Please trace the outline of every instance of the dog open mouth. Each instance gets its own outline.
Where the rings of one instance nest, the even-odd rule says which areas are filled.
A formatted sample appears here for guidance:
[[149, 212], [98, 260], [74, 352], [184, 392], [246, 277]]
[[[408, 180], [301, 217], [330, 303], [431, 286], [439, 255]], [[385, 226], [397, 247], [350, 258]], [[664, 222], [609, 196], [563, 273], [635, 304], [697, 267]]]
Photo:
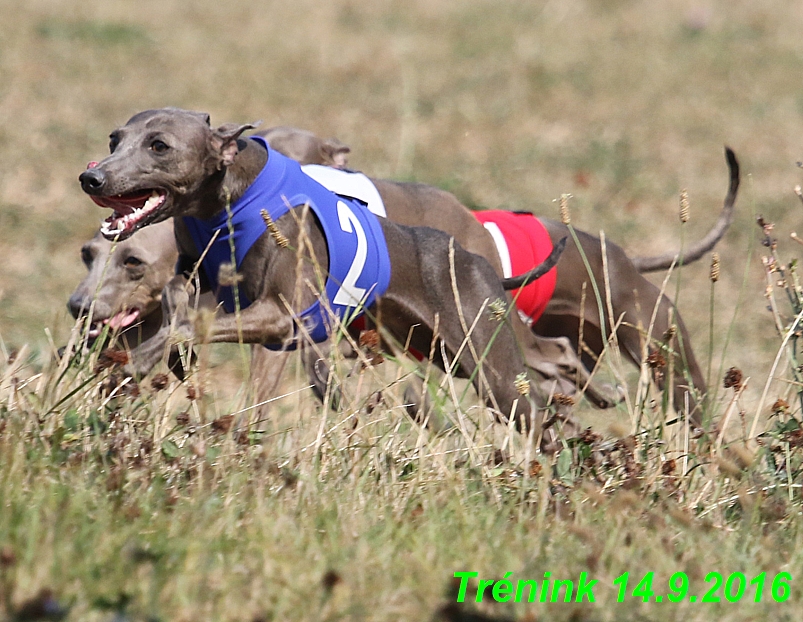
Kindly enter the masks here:
[[122, 239], [128, 238], [139, 227], [150, 222], [157, 211], [165, 202], [167, 195], [165, 191], [154, 189], [121, 195], [107, 196], [91, 196], [92, 200], [99, 206], [113, 209], [113, 214], [104, 220], [101, 224], [101, 232], [104, 237], [110, 239], [118, 236]]
[[92, 339], [96, 338], [101, 334], [102, 330], [105, 325], [109, 326], [110, 332], [123, 330], [136, 323], [140, 318], [140, 310], [135, 308], [122, 311], [109, 318], [96, 321], [92, 323], [88, 332], [88, 336]]

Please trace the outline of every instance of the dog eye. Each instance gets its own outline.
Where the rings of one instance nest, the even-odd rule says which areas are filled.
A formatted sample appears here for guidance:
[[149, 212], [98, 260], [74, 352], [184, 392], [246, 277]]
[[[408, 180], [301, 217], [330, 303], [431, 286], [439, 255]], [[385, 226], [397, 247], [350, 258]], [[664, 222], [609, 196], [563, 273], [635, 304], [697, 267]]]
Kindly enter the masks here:
[[158, 153], [162, 153], [166, 152], [169, 148], [167, 144], [160, 140], [156, 140], [151, 143], [151, 148], [154, 152]]
[[87, 248], [81, 248], [81, 258], [84, 264], [88, 266], [92, 263], [93, 257], [91, 251]]
[[111, 135], [110, 137], [109, 148], [110, 153], [114, 152], [119, 143], [119, 138], [115, 135]]
[[128, 256], [124, 261], [124, 266], [128, 268], [132, 268], [137, 267], [143, 264], [143, 262], [137, 258], [133, 256]]

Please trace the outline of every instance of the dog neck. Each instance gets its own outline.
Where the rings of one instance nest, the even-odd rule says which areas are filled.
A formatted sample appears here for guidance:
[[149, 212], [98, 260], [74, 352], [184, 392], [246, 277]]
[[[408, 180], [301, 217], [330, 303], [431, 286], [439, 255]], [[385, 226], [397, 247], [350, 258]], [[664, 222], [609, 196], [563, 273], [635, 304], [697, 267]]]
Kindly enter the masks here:
[[199, 199], [195, 208], [186, 211], [184, 215], [190, 216], [204, 220], [211, 220], [225, 210], [227, 204], [234, 204], [253, 183], [266, 164], [268, 157], [267, 152], [261, 144], [254, 140], [237, 139], [238, 153], [233, 164], [216, 172], [205, 180], [199, 192]]

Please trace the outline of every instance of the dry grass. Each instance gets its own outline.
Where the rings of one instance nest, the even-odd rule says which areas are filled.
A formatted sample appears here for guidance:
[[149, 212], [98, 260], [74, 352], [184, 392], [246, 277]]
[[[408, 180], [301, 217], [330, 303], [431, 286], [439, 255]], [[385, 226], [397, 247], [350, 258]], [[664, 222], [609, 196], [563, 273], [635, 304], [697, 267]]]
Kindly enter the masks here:
[[[799, 415], [793, 382], [766, 382], [779, 346], [778, 332], [796, 313], [778, 289], [776, 313], [768, 313], [756, 212], [775, 222], [780, 264], [800, 253], [786, 236], [796, 228], [802, 135], [803, 6], [793, 2], [553, 0], [538, 3], [441, 0], [422, 2], [176, 2], [0, 2], [0, 229], [5, 235], [0, 287], [0, 333], [5, 354], [27, 347], [15, 364], [1, 365], [0, 538], [16, 556], [0, 583], [14, 585], [14, 603], [48, 586], [73, 607], [71, 619], [108, 620], [110, 603], [127, 594], [133, 618], [249, 620], [270, 612], [272, 619], [427, 619], [442, 601], [444, 589], [454, 570], [477, 570], [488, 579], [512, 570], [518, 578], [589, 571], [608, 584], [623, 571], [704, 574], [800, 568], [800, 499], [795, 430], [771, 426]], [[56, 376], [51, 349], [68, 341], [70, 326], [63, 303], [82, 274], [77, 248], [94, 232], [101, 213], [78, 188], [77, 177], [87, 162], [104, 154], [107, 133], [138, 110], [166, 105], [207, 110], [215, 122], [264, 120], [266, 125], [292, 124], [341, 139], [353, 147], [352, 165], [376, 176], [421, 180], [448, 188], [470, 205], [524, 209], [557, 217], [556, 197], [571, 191], [573, 223], [644, 255], [678, 245], [677, 193], [688, 187], [693, 215], [683, 238], [692, 240], [706, 231], [723, 199], [727, 183], [722, 144], [733, 146], [745, 172], [735, 225], [720, 248], [723, 274], [715, 289], [714, 368], [736, 366], [752, 379], [731, 415], [732, 433], [719, 457], [715, 437], [692, 442], [672, 426], [641, 435], [637, 451], [590, 441], [575, 448], [570, 463], [543, 464], [543, 474], [530, 476], [522, 443], [463, 405], [478, 427], [468, 436], [433, 438], [421, 434], [397, 412], [400, 397], [388, 389], [386, 403], [369, 414], [365, 405], [380, 384], [353, 383], [350, 408], [321, 420], [317, 407], [299, 393], [279, 402], [264, 436], [239, 445], [234, 435], [213, 430], [212, 420], [245, 406], [236, 365], [227, 364], [235, 391], [221, 391], [210, 381], [206, 396], [190, 405], [183, 387], [104, 401], [89, 361]], [[596, 609], [502, 607], [497, 613], [580, 620], [711, 620], [712, 610], [700, 605], [639, 606], [599, 594]], [[709, 330], [709, 267], [703, 263], [683, 269], [679, 304], [704, 367]], [[754, 417], [772, 434], [752, 462], [729, 442], [745, 435]], [[765, 619], [770, 606], [745, 603], [716, 608], [718, 620]], [[506, 440], [515, 446], [511, 462], [494, 466], [491, 443]], [[616, 420], [627, 438], [634, 411], [594, 417], [594, 422]], [[728, 410], [734, 392], [722, 392], [712, 411], [718, 421]], [[782, 379], [797, 363], [783, 352], [775, 374]], [[319, 582], [329, 569], [343, 579], [329, 592]], [[614, 365], [628, 382], [633, 396], [639, 379]], [[737, 313], [727, 351], [722, 350], [734, 309]], [[771, 614], [792, 619], [789, 606]], [[187, 409], [191, 424], [175, 421]], [[767, 420], [772, 402], [780, 417]], [[297, 372], [288, 389], [302, 385]], [[646, 422], [662, 423], [659, 411]]]
[[557, 620], [711, 619], [750, 620], [771, 610], [782, 616], [800, 597], [796, 583], [789, 605], [775, 605], [766, 591], [757, 605], [749, 592], [741, 603], [643, 605], [633, 596], [618, 604], [612, 581], [627, 570], [634, 577], [656, 572], [655, 592], [665, 594], [667, 580], [675, 571], [687, 573], [694, 593], [704, 594], [707, 573], [795, 573], [800, 564], [800, 428], [787, 426], [793, 406], [774, 404], [781, 423], [758, 446], [731, 439], [721, 447], [715, 434], [689, 438], [681, 425], [664, 425], [659, 408], [645, 410], [645, 429], [635, 436], [620, 426], [609, 441], [589, 431], [557, 457], [533, 455], [523, 437], [497, 424], [469, 398], [456, 411], [448, 404], [439, 412], [453, 422], [452, 432], [437, 436], [419, 429], [403, 416], [397, 370], [389, 364], [345, 378], [343, 408], [320, 415], [299, 378], [287, 382], [288, 393], [273, 405], [270, 416], [242, 430], [234, 420], [249, 401], [245, 394], [222, 400], [208, 373], [198, 372], [185, 385], [162, 377], [139, 385], [121, 379], [114, 359], [96, 352], [50, 364], [37, 374], [22, 351], [0, 377], [0, 537], [5, 563], [0, 559], [0, 605], [11, 620], [24, 601], [46, 586], [74, 620], [110, 620], [114, 612], [130, 620], [247, 620], [426, 619], [447, 602], [447, 588], [454, 571], [476, 570], [484, 580], [513, 572], [516, 578], [575, 578], [583, 571], [598, 581], [595, 605], [482, 605], [487, 614], [520, 616], [536, 610]]

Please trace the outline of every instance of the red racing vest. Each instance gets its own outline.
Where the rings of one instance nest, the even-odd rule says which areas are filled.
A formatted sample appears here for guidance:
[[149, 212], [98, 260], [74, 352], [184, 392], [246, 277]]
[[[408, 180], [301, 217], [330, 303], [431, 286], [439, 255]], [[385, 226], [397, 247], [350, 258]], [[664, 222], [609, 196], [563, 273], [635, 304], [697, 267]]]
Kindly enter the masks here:
[[[524, 273], [545, 260], [554, 248], [545, 226], [531, 213], [488, 210], [473, 213], [490, 233], [497, 247], [502, 264], [505, 278]], [[518, 310], [528, 324], [533, 324], [540, 318], [553, 295], [557, 278], [557, 266], [542, 277], [520, 289], [512, 291]]]

